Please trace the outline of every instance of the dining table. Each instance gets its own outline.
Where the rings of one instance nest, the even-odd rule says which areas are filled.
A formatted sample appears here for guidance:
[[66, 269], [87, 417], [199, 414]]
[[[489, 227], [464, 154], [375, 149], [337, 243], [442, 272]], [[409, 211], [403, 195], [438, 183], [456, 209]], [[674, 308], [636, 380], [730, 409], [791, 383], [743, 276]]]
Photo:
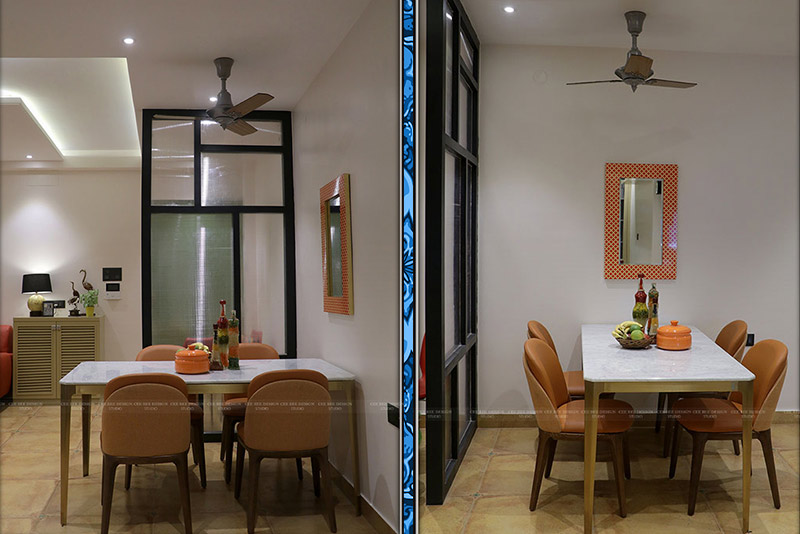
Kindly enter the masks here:
[[753, 406], [753, 383], [756, 376], [697, 328], [691, 326], [692, 346], [685, 350], [663, 350], [652, 344], [647, 348], [636, 350], [623, 348], [612, 335], [615, 324], [582, 324], [581, 331], [582, 362], [585, 388], [584, 497], [584, 534], [591, 534], [593, 526], [593, 507], [599, 395], [605, 393], [741, 391], [742, 395], [742, 532], [749, 532], [749, 519]]
[[[360, 473], [356, 413], [354, 400], [356, 379], [355, 375], [324, 360], [313, 358], [295, 358], [297, 359], [240, 360], [240, 370], [215, 371], [199, 374], [176, 374], [173, 361], [83, 361], [60, 380], [61, 407], [60, 414], [60, 475], [61, 485], [60, 516], [62, 526], [66, 524], [68, 508], [69, 452], [72, 399], [75, 395], [81, 395], [83, 476], [88, 476], [89, 470], [91, 415], [91, 399], [94, 394], [102, 397], [106, 384], [112, 379], [122, 375], [138, 373], [166, 373], [179, 375], [185, 382], [189, 394], [222, 394], [229, 393], [246, 395], [249, 382], [259, 374], [270, 371], [291, 369], [314, 370], [326, 376], [331, 391], [344, 391], [348, 416], [349, 436], [353, 467], [353, 498], [357, 515], [361, 514], [360, 497]], [[336, 402], [332, 407], [336, 411]]]

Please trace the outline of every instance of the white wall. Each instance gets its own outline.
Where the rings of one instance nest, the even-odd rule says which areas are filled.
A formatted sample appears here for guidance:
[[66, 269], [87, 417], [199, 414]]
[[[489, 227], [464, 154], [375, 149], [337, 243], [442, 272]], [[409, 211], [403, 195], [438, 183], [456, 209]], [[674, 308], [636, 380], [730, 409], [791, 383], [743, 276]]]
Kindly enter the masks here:
[[[490, 412], [533, 410], [521, 366], [527, 320], [538, 319], [550, 328], [564, 369], [580, 369], [580, 323], [617, 322], [630, 318], [637, 282], [603, 280], [604, 163], [609, 162], [678, 163], [678, 279], [659, 282], [661, 323], [674, 319], [697, 327], [713, 339], [725, 323], [738, 318], [747, 321], [757, 340], [776, 337], [789, 347], [789, 369], [778, 409], [798, 411], [798, 350], [798, 74], [796, 57], [744, 56], [651, 51], [657, 77], [699, 82], [697, 87], [685, 90], [645, 87], [634, 93], [620, 84], [565, 87], [565, 82], [613, 78], [612, 70], [625, 59], [621, 50], [560, 47], [484, 46], [481, 51], [479, 248], [479, 409]], [[654, 396], [633, 398], [636, 407], [654, 408]]]
[[[298, 355], [323, 358], [356, 374], [359, 383], [357, 396], [361, 465], [361, 489], [363, 497], [397, 530], [399, 511], [399, 430], [388, 423], [384, 403], [399, 401], [399, 184], [399, 16], [396, 1], [373, 0], [300, 101], [294, 112], [295, 191], [297, 256]], [[354, 295], [354, 316], [323, 313], [319, 189], [341, 173], [350, 173]], [[334, 425], [332, 461], [349, 480], [353, 480], [347, 445], [346, 425]]]
[[[0, 268], [0, 323], [12, 324], [14, 316], [28, 316], [27, 295], [20, 294], [22, 275], [31, 272], [50, 272], [53, 291], [46, 299], [67, 299], [71, 297], [70, 281], [74, 281], [78, 290], [82, 293], [80, 268], [88, 271], [87, 280], [101, 291], [97, 312], [106, 316], [104, 342], [105, 358], [109, 360], [133, 360], [141, 347], [141, 275], [140, 170], [127, 171], [62, 171], [50, 173], [2, 173], [0, 180], [0, 253], [2, 257]], [[102, 267], [122, 267], [122, 300], [104, 301], [102, 294]]]

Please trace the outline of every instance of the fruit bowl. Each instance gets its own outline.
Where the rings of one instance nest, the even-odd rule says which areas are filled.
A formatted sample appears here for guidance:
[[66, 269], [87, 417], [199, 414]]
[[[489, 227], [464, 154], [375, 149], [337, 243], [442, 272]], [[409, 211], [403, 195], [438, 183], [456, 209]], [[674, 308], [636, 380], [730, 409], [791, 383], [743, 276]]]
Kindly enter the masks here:
[[616, 338], [615, 338], [623, 348], [628, 349], [641, 349], [646, 348], [653, 343], [654, 339], [650, 337], [638, 340]]

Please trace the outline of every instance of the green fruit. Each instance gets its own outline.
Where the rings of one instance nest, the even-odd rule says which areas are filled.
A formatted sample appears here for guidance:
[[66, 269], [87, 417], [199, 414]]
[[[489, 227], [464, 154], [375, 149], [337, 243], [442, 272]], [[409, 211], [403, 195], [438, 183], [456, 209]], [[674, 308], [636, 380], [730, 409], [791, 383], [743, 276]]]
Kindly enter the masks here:
[[642, 327], [637, 323], [635, 324], [631, 324], [630, 327], [630, 331], [639, 330], [641, 331]]
[[644, 337], [644, 333], [640, 330], [633, 330], [630, 336], [632, 340], [642, 340]]

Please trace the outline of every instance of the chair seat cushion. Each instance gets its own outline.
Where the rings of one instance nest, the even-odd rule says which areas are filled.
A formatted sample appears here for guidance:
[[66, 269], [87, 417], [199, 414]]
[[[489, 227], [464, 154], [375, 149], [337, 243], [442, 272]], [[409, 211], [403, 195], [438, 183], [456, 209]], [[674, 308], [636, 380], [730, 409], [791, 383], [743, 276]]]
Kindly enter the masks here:
[[564, 371], [564, 377], [566, 381], [568, 393], [572, 397], [581, 397], [585, 396], [585, 385], [582, 371]]
[[236, 417], [243, 418], [245, 415], [247, 400], [246, 396], [239, 398], [235, 398], [225, 401], [222, 406], [221, 409], [223, 416], [230, 417]]
[[689, 431], [718, 433], [725, 432], [742, 432], [742, 414], [736, 404], [726, 399], [712, 398], [686, 398], [678, 401], [673, 405], [673, 414], [681, 425]]
[[[632, 426], [634, 412], [630, 404], [616, 399], [599, 399], [598, 433], [620, 433], [628, 430]], [[584, 433], [584, 423], [585, 409], [584, 400], [575, 400], [566, 403], [557, 408], [557, 414], [561, 423], [561, 431], [567, 433]]]

